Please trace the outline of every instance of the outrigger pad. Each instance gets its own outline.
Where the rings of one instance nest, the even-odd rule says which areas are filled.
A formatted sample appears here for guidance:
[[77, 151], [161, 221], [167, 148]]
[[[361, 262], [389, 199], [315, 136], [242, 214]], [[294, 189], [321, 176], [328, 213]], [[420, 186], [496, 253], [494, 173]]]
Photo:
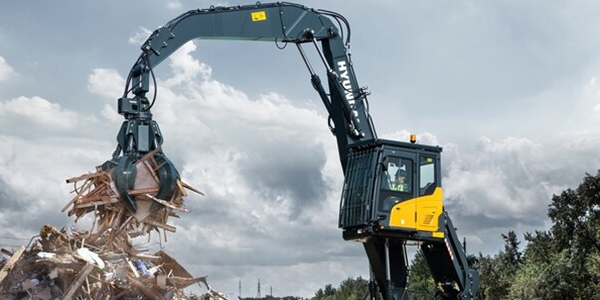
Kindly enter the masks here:
[[135, 199], [127, 192], [134, 189], [136, 174], [137, 176], [137, 170], [135, 166], [131, 157], [127, 156], [123, 156], [119, 158], [117, 166], [113, 169], [112, 173], [112, 177], [116, 188], [119, 193], [121, 200], [130, 211], [134, 213], [137, 211], [137, 205]]

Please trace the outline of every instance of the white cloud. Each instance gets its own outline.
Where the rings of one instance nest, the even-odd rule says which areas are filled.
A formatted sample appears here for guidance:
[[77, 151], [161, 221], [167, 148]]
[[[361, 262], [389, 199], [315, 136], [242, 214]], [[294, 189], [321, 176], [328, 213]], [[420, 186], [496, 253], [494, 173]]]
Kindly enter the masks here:
[[100, 112], [101, 115], [106, 119], [115, 124], [123, 121], [123, 117], [122, 116], [118, 114], [118, 112], [115, 108], [114, 102], [110, 104], [108, 104], [104, 105]]
[[10, 66], [4, 58], [3, 56], [0, 56], [0, 82], [9, 80], [12, 77], [17, 75], [13, 67]]
[[144, 27], [140, 26], [138, 30], [133, 36], [129, 38], [128, 42], [133, 45], [138, 47], [142, 45], [145, 42], [152, 32], [152, 31]]
[[316, 111], [297, 107], [284, 97], [273, 93], [262, 95], [257, 99], [249, 99], [245, 93], [227, 85], [211, 79], [211, 68], [193, 58], [191, 54], [196, 48], [194, 43], [190, 42], [174, 53], [169, 59], [169, 63], [174, 75], [166, 80], [158, 80], [159, 87], [154, 111], [155, 119], [162, 124], [173, 123], [175, 132], [179, 132], [178, 128], [194, 128], [190, 125], [208, 124], [211, 129], [220, 128], [235, 137], [239, 137], [241, 132], [249, 130], [255, 135], [271, 139], [288, 137], [296, 133], [314, 138], [312, 131], [318, 130], [320, 135], [327, 129], [324, 117], [318, 115]]
[[[186, 80], [198, 80], [200, 79], [205, 80], [209, 79], [212, 74], [211, 68], [203, 63], [200, 62], [190, 54], [196, 50], [196, 45], [194, 41], [189, 41], [171, 55], [169, 59], [169, 64], [175, 75], [164, 82], [167, 87], [171, 87], [180, 84]], [[196, 78], [197, 74], [201, 76], [201, 78]]]
[[408, 131], [404, 129], [390, 134], [386, 134], [382, 135], [383, 138], [393, 140], [408, 142], [410, 141], [410, 135], [415, 134], [416, 136], [417, 140], [416, 143], [435, 146], [439, 144], [437, 137], [433, 134], [428, 132], [420, 133], [417, 134]]
[[90, 138], [69, 139], [51, 135], [44, 138], [30, 139], [24, 139], [8, 135], [0, 135], [3, 142], [3, 151], [0, 151], [0, 190], [8, 193], [3, 196], [2, 202], [4, 209], [1, 214], [2, 220], [7, 222], [25, 236], [32, 235], [44, 224], [51, 224], [59, 227], [68, 223], [68, 217], [59, 211], [73, 196], [70, 192], [74, 186], [65, 183], [65, 179], [77, 176], [92, 170], [94, 166], [104, 161], [108, 156], [102, 153], [102, 149], [107, 149], [107, 143]]
[[[461, 150], [459, 146], [453, 143], [442, 144], [442, 170], [445, 207], [457, 227], [459, 236], [467, 237], [471, 253], [497, 251], [501, 233], [506, 233], [508, 226], [519, 233], [526, 231], [545, 229], [546, 217], [546, 207], [550, 202], [552, 194], [568, 187], [567, 182], [572, 183], [571, 179], [567, 180], [551, 175], [558, 172], [571, 173], [576, 165], [562, 165], [561, 156], [570, 143], [558, 148], [546, 148], [545, 144], [541, 144], [526, 138], [508, 137], [496, 140], [481, 136], [474, 151]], [[419, 142], [429, 145], [438, 145], [437, 137], [429, 133], [417, 134]], [[410, 133], [405, 130], [382, 136], [391, 139], [408, 141]]]
[[584, 97], [589, 98], [590, 100], [594, 105], [593, 109], [597, 112], [600, 112], [600, 84], [598, 81], [597, 77], [593, 76], [584, 87]]
[[0, 102], [0, 115], [1, 119], [0, 123], [9, 124], [27, 124], [27, 126], [34, 126], [45, 129], [74, 129], [76, 124], [80, 119], [76, 112], [63, 109], [59, 104], [50, 102], [40, 97], [36, 96], [30, 98], [22, 96], [11, 100]]
[[172, 0], [174, 1], [168, 1], [167, 4], [167, 8], [171, 10], [180, 10], [182, 7], [183, 6], [181, 2], [176, 0]]
[[540, 161], [547, 157], [542, 146], [526, 139], [511, 137], [496, 141], [483, 136], [478, 144], [478, 153], [456, 158], [450, 162], [445, 177], [445, 196], [451, 201], [455, 201], [454, 205], [459, 205], [465, 214], [472, 215], [484, 215], [499, 219], [508, 217], [521, 219], [525, 221], [538, 211], [540, 201], [548, 201], [548, 192], [542, 184], [533, 180], [535, 173], [545, 170], [549, 166], [539, 165]]
[[443, 160], [444, 164], [443, 179], [445, 206], [456, 226], [460, 228], [459, 235], [469, 237], [472, 251], [486, 253], [498, 251], [498, 243], [501, 234], [505, 234], [509, 230], [513, 230], [519, 234], [547, 229], [548, 223], [547, 210], [553, 195], [561, 193], [564, 189], [575, 188], [580, 183], [586, 172], [595, 173], [600, 160], [597, 154], [598, 139], [582, 139], [567, 140], [560, 144], [539, 143], [525, 138], [510, 137], [496, 140], [482, 136], [475, 151], [461, 152], [457, 146], [452, 144], [444, 146]]
[[87, 87], [90, 92], [98, 95], [102, 96], [113, 103], [119, 98], [123, 95], [125, 84], [125, 80], [116, 70], [112, 69], [103, 69], [99, 68], [93, 70], [89, 76], [87, 82]]
[[479, 149], [485, 152], [501, 154], [518, 154], [539, 153], [542, 147], [540, 144], [537, 144], [530, 140], [525, 138], [509, 137], [503, 139], [499, 141], [495, 142], [491, 139], [487, 137], [481, 137], [478, 145]]

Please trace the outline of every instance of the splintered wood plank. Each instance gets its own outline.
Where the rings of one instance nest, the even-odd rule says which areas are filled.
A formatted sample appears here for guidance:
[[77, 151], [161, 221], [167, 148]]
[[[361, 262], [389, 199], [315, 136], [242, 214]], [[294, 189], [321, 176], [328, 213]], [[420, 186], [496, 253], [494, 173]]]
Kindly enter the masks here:
[[93, 184], [94, 183], [90, 180], [91, 181], [87, 181], [74, 198], [69, 201], [62, 209], [61, 212], [63, 212], [67, 209], [77, 200], [83, 197], [84, 197], [83, 193], [89, 189]]
[[[132, 272], [135, 278], [140, 277], [140, 276], [136, 268], [131, 261], [132, 260], [127, 259], [128, 267], [129, 265], [130, 269]], [[132, 279], [131, 277], [130, 280]]]
[[157, 261], [161, 259], [161, 257], [156, 255], [147, 254], [143, 253], [134, 253], [136, 254], [132, 255], [134, 257], [140, 259], [146, 260]]
[[205, 195], [204, 193], [199, 190], [196, 189], [189, 185], [184, 182], [181, 182], [182, 186], [189, 190], [190, 190], [194, 192], [203, 196]]
[[21, 246], [17, 251], [13, 253], [13, 254], [6, 262], [3, 267], [0, 271], [0, 283], [3, 281], [12, 267], [14, 263], [18, 261], [25, 249], [25, 246]]
[[150, 152], [149, 152], [146, 154], [141, 158], [137, 161], [136, 160], [135, 164], [139, 164], [150, 159], [153, 159], [153, 156], [161, 150], [161, 147], [158, 147], [156, 148]]
[[163, 166], [167, 164], [166, 161], [159, 164], [158, 165], [156, 161], [153, 156], [151, 159], [151, 163], [153, 167], [153, 170], [156, 171], [163, 167]]
[[[112, 300], [117, 300], [124, 296], [128, 291], [129, 290], [123, 290], [112, 298], [114, 299]], [[107, 295], [107, 297], [106, 300], [108, 300], [109, 299]]]
[[189, 279], [194, 277], [183, 267], [172, 257], [165, 252], [160, 250], [153, 255], [161, 257], [162, 261], [163, 269], [167, 273], [176, 277], [185, 278]]
[[206, 282], [206, 277], [192, 278], [187, 278], [172, 276], [174, 277], [170, 277], [166, 278], [167, 282], [171, 283], [170, 284], [178, 289], [183, 289], [193, 284], [200, 282]]
[[130, 215], [122, 224], [121, 223], [119, 229], [121, 230], [125, 228], [125, 227], [133, 218], [134, 217]]
[[180, 192], [181, 192], [182, 196], [185, 197], [187, 196], [187, 193], [185, 189], [182, 184], [181, 180], [177, 179], [179, 180], [176, 180], [176, 183]]
[[129, 189], [128, 194], [132, 196], [149, 193], [157, 193], [159, 189], [158, 187], [153, 187], [155, 188], [138, 189], [130, 190]]
[[117, 214], [112, 216], [110, 223], [109, 227], [116, 228], [120, 227], [120, 224], [118, 224], [119, 221], [125, 212], [126, 210], [127, 209], [123, 206], [121, 206]]
[[132, 278], [128, 276], [128, 281], [135, 287], [140, 290], [140, 292], [150, 299], [155, 300], [165, 300], [167, 299], [160, 294], [153, 290], [149, 288], [141, 282], [134, 278]]
[[104, 192], [107, 190], [108, 186], [103, 184], [98, 186], [98, 185], [92, 190], [88, 193], [84, 195], [79, 199], [78, 200], [80, 201], [76, 201], [77, 203], [84, 202], [89, 202], [97, 200], [105, 194]]
[[93, 178], [98, 177], [103, 175], [103, 173], [101, 172], [98, 172], [94, 173], [90, 173], [86, 174], [76, 177], [71, 178], [66, 180], [66, 183], [72, 183], [76, 182]]
[[144, 221], [146, 223], [153, 226], [158, 227], [167, 231], [174, 232], [176, 232], [176, 227], [168, 224], [165, 224], [152, 220], [149, 219]]
[[[75, 208], [82, 208], [98, 206], [109, 204], [118, 203], [119, 201], [118, 199], [114, 198], [110, 198], [101, 201], [97, 201], [79, 204], [75, 204], [74, 207]], [[103, 198], [98, 198], [101, 199]]]
[[149, 194], [145, 194], [145, 196], [167, 207], [184, 212], [189, 212], [189, 210], [185, 208], [176, 206], [169, 202], [161, 199], [159, 199]]
[[77, 276], [75, 280], [68, 289], [68, 291], [63, 298], [63, 300], [71, 300], [72, 298], [75, 293], [87, 278], [94, 268], [94, 265], [90, 263], [86, 263], [86, 264], [82, 269], [80, 273]]

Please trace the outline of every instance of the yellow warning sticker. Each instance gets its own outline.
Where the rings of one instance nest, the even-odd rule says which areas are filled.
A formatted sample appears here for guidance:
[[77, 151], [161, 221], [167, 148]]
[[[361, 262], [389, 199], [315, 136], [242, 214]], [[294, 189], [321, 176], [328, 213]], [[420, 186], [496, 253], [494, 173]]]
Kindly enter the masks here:
[[251, 13], [252, 21], [255, 22], [259, 21], [263, 21], [267, 19], [265, 11], [256, 11]]
[[444, 236], [444, 232], [432, 232], [432, 236], [434, 237], [443, 238]]

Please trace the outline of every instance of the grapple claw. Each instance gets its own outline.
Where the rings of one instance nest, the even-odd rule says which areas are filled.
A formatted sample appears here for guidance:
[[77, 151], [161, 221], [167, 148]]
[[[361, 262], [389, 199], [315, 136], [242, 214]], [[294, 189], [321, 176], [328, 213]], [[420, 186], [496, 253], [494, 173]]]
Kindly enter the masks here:
[[[177, 179], [180, 177], [175, 167], [171, 161], [163, 154], [158, 153], [153, 156], [158, 165], [161, 166], [157, 171], [160, 182], [159, 185], [159, 189], [157, 193], [156, 198], [167, 201], [170, 201], [177, 187]], [[153, 212], [160, 208], [163, 205], [157, 202], [153, 202], [150, 209]]]
[[135, 199], [130, 195], [129, 195], [128, 191], [134, 189], [136, 174], [137, 176], [137, 170], [135, 166], [131, 157], [127, 156], [123, 156], [119, 158], [117, 166], [113, 169], [112, 174], [113, 181], [118, 192], [121, 200], [129, 210], [135, 213], [137, 210], [137, 205]]

